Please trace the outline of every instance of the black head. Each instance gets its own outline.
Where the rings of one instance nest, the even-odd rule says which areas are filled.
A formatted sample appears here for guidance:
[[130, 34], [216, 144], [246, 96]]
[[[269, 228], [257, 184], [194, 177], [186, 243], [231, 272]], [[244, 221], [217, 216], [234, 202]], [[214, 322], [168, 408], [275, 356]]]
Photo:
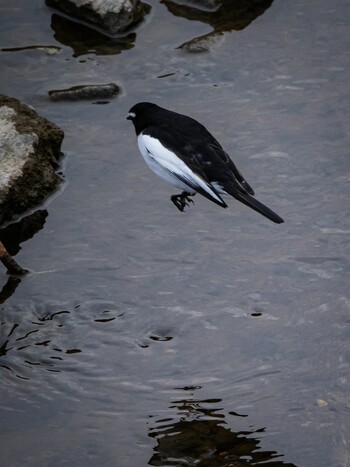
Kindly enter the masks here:
[[129, 111], [127, 119], [132, 121], [134, 125], [137, 135], [146, 127], [151, 124], [154, 119], [155, 115], [162, 109], [155, 104], [146, 102], [142, 102], [133, 106]]

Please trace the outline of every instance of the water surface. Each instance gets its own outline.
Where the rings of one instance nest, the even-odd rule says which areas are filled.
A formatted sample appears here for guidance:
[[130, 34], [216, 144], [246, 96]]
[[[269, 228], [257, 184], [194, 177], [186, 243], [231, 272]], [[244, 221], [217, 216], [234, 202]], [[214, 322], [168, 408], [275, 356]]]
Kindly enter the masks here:
[[[36, 214], [6, 233], [19, 263], [32, 272], [20, 281], [1, 272], [0, 319], [1, 463], [5, 465], [46, 466], [97, 466], [140, 467], [148, 465], [199, 465], [220, 467], [234, 465], [294, 465], [300, 467], [343, 467], [349, 465], [349, 310], [349, 176], [349, 3], [343, 0], [308, 2], [275, 0], [243, 27], [220, 26], [205, 12], [196, 17], [186, 7], [172, 11], [173, 2], [150, 0], [151, 12], [140, 26], [115, 42], [96, 32], [77, 29], [38, 0], [2, 2], [1, 55], [2, 92], [20, 99], [60, 126], [65, 132], [62, 188]], [[132, 126], [125, 118], [130, 107], [138, 101], [151, 101], [194, 117], [207, 126], [235, 160], [260, 199], [285, 219], [285, 225], [276, 225], [233, 200], [225, 210], [197, 196], [194, 205], [181, 215], [170, 202], [171, 188], [150, 173], [139, 155]], [[112, 82], [121, 86], [123, 94], [101, 106], [95, 102], [50, 102], [47, 92], [79, 85]], [[191, 53], [184, 45], [204, 36], [209, 52]]]

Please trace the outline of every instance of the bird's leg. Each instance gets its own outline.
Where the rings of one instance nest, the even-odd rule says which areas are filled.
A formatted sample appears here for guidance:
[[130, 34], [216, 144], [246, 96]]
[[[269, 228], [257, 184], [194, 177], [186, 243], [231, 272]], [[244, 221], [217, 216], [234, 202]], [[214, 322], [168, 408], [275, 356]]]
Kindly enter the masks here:
[[189, 206], [189, 202], [194, 203], [194, 201], [190, 198], [191, 194], [185, 191], [184, 191], [180, 194], [171, 196], [171, 200], [178, 209], [182, 212], [183, 212], [186, 206]]

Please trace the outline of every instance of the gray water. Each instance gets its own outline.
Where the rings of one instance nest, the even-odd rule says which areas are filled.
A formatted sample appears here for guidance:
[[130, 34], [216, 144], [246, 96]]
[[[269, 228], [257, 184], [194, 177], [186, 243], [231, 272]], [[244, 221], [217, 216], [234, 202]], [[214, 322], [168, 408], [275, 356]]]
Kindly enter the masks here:
[[[22, 280], [10, 279], [1, 268], [0, 343], [0, 464], [10, 466], [94, 466], [143, 467], [149, 465], [197, 466], [290, 465], [301, 467], [342, 467], [350, 465], [349, 338], [350, 334], [349, 255], [349, 163], [350, 3], [346, 0], [276, 1], [245, 28], [218, 27], [206, 16], [196, 21], [186, 8], [176, 12], [155, 0], [150, 0], [151, 11], [142, 24], [117, 44], [81, 30], [82, 43], [75, 36], [77, 28], [57, 17], [41, 0], [1, 0], [1, 91], [29, 104], [64, 130], [62, 171], [66, 177], [61, 189], [36, 211], [33, 230], [16, 250], [16, 260], [32, 272]], [[130, 107], [140, 101], [150, 101], [192, 116], [205, 124], [235, 160], [260, 199], [285, 219], [285, 224], [276, 225], [234, 200], [226, 211], [198, 196], [184, 214], [170, 203], [171, 187], [150, 173], [139, 154], [132, 125], [125, 118]], [[47, 92], [77, 85], [111, 82], [121, 85], [122, 95], [104, 104], [94, 102], [50, 102]], [[211, 51], [194, 54], [179, 46], [195, 38], [210, 34]], [[18, 222], [7, 235], [17, 238], [25, 228]]]

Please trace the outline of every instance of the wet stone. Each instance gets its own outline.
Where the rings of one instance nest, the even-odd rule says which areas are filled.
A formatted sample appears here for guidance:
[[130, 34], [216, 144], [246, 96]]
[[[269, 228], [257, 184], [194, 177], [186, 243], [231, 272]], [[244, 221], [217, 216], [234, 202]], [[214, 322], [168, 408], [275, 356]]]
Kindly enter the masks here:
[[191, 5], [195, 6], [199, 8], [213, 10], [211, 9], [216, 9], [222, 2], [222, 0], [189, 0], [188, 2], [190, 6]]
[[225, 39], [225, 34], [219, 33], [217, 34], [210, 34], [203, 36], [195, 38], [181, 45], [179, 48], [188, 52], [194, 53], [198, 53], [211, 51], [219, 47]]
[[112, 35], [123, 32], [139, 22], [149, 10], [148, 6], [143, 4], [138, 0], [50, 0], [46, 0], [47, 5], [73, 17], [87, 22], [103, 29]]
[[61, 180], [56, 172], [61, 154], [61, 145], [63, 138], [63, 131], [54, 124], [36, 113], [33, 109], [13, 98], [0, 94], [0, 224], [37, 205], [46, 199], [58, 186]]
[[70, 88], [59, 90], [53, 90], [48, 93], [50, 98], [55, 101], [64, 100], [70, 100], [97, 99], [106, 99], [116, 97], [120, 92], [120, 87], [113, 83], [108, 84], [96, 85], [87, 85], [75, 86]]

